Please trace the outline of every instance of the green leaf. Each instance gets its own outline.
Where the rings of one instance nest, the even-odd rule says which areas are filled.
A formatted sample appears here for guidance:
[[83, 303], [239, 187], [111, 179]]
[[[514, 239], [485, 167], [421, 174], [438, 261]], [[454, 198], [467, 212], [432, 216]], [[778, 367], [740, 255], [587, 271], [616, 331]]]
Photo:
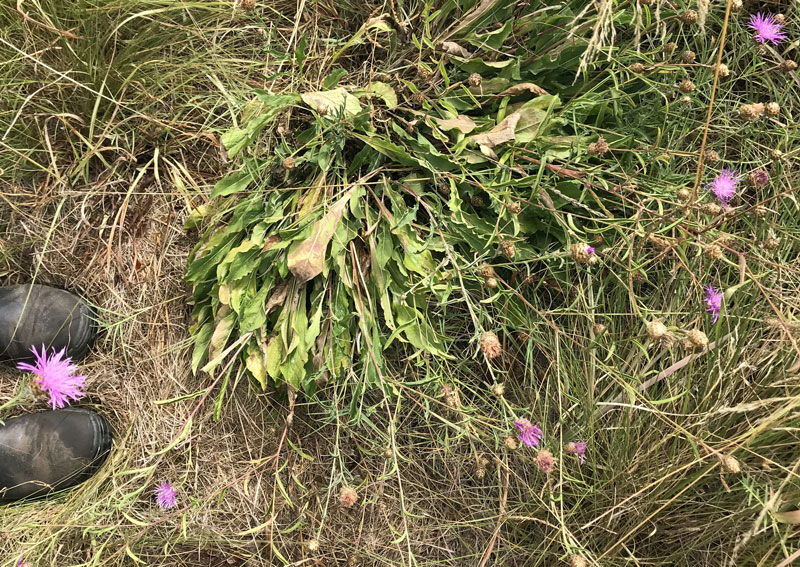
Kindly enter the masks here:
[[321, 113], [330, 114], [335, 115], [340, 112], [343, 111], [346, 116], [355, 116], [361, 112], [362, 108], [357, 98], [348, 92], [342, 86], [333, 90], [304, 93], [301, 94], [302, 100], [311, 108]]
[[247, 350], [247, 357], [245, 361], [246, 368], [254, 378], [258, 381], [262, 388], [262, 390], [266, 390], [267, 366], [266, 368], [265, 357], [266, 353], [263, 352], [256, 341], [251, 341]]
[[199, 328], [194, 334], [194, 347], [192, 357], [192, 370], [193, 374], [196, 374], [197, 370], [207, 357], [209, 343], [214, 332], [215, 327], [213, 319], [208, 321], [208, 322], [199, 327]]
[[235, 128], [222, 135], [221, 140], [224, 146], [228, 151], [228, 157], [233, 158], [243, 149], [252, 143], [261, 131], [285, 108], [299, 100], [298, 95], [293, 94], [274, 95], [258, 88], [255, 93], [264, 104], [265, 111], [247, 122], [244, 128]]
[[379, 97], [382, 98], [388, 109], [395, 109], [398, 105], [398, 99], [395, 90], [388, 84], [382, 82], [374, 81], [367, 87], [366, 92]]
[[282, 340], [279, 336], [273, 336], [270, 340], [267, 346], [266, 373], [275, 380], [279, 380], [281, 363], [283, 362], [284, 352]]
[[347, 71], [341, 68], [337, 68], [332, 71], [323, 81], [323, 87], [325, 90], [329, 90], [335, 87], [339, 82], [347, 73]]
[[247, 170], [242, 170], [227, 176], [216, 183], [214, 188], [211, 193], [210, 197], [213, 198], [228, 195], [246, 190], [249, 185], [253, 180], [252, 173]]

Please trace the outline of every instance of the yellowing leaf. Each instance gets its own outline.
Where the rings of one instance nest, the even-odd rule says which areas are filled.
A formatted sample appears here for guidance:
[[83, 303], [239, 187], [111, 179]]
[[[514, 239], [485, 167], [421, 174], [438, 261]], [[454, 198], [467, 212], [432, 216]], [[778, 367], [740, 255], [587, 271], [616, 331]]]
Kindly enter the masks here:
[[209, 350], [209, 358], [214, 359], [225, 347], [231, 332], [235, 320], [234, 313], [229, 313], [230, 309], [226, 306], [222, 306], [219, 311], [217, 318], [218, 321], [211, 338]]
[[792, 524], [800, 524], [800, 510], [791, 510], [793, 511], [779, 512], [774, 514], [776, 519], [781, 523]]
[[357, 98], [348, 92], [344, 88], [340, 87], [332, 90], [306, 93], [301, 94], [302, 100], [313, 109], [321, 113], [332, 114], [336, 114], [343, 109], [346, 116], [354, 116], [361, 112], [362, 108]]
[[371, 83], [366, 90], [367, 93], [380, 97], [389, 109], [393, 109], [397, 107], [398, 101], [395, 90], [389, 85], [385, 83], [376, 81]]
[[447, 131], [455, 129], [466, 134], [472, 132], [476, 127], [476, 125], [470, 117], [463, 115], [459, 115], [455, 118], [449, 119], [434, 119], [437, 125], [443, 130]]
[[256, 345], [251, 343], [248, 347], [248, 355], [245, 361], [247, 369], [251, 374], [259, 383], [263, 389], [266, 389], [266, 368], [264, 352]]
[[280, 379], [280, 366], [283, 360], [284, 352], [282, 341], [279, 336], [273, 336], [268, 343], [267, 348], [266, 371], [269, 376], [276, 380]]
[[292, 246], [288, 254], [288, 268], [300, 282], [309, 281], [323, 271], [326, 250], [352, 194], [351, 188], [340, 200], [336, 202], [327, 214], [315, 224], [312, 234], [305, 240]]

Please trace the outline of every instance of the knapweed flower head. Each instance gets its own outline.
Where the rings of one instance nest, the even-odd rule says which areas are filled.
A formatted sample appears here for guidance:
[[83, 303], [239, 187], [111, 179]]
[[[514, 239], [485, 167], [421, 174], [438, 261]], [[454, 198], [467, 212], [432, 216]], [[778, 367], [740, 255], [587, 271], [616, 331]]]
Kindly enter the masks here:
[[543, 449], [539, 451], [535, 459], [536, 464], [539, 469], [546, 474], [550, 474], [555, 466], [555, 461], [553, 456], [551, 452]]
[[163, 509], [170, 509], [177, 505], [177, 490], [171, 486], [168, 482], [162, 482], [157, 487], [155, 491], [156, 503]]
[[86, 375], [74, 375], [77, 369], [70, 357], [65, 357], [65, 348], [56, 353], [54, 349], [52, 355], [48, 358], [46, 349], [43, 344], [40, 354], [35, 347], [30, 347], [36, 359], [36, 364], [20, 363], [16, 364], [18, 369], [32, 372], [38, 376], [35, 381], [43, 391], [49, 393], [52, 409], [62, 408], [70, 404], [70, 401], [74, 401], [84, 397], [85, 393], [81, 390], [84, 386]]
[[517, 428], [519, 441], [529, 447], [538, 447], [540, 441], [542, 437], [542, 431], [538, 425], [533, 424], [527, 419], [521, 419], [513, 422]]
[[727, 205], [730, 200], [735, 194], [738, 182], [737, 171], [729, 168], [722, 168], [720, 173], [711, 183], [709, 188], [714, 195], [719, 199], [722, 204]]
[[777, 21], [774, 15], [770, 14], [763, 15], [760, 12], [750, 17], [749, 27], [754, 30], [754, 39], [761, 44], [769, 42], [776, 46], [781, 40], [786, 39], [787, 35], [781, 32], [782, 24]]
[[580, 461], [580, 466], [584, 463], [587, 446], [585, 442], [581, 441], [575, 442], [568, 442], [565, 447], [567, 454], [578, 454]]
[[722, 304], [722, 292], [715, 290], [710, 284], [705, 287], [706, 294], [705, 299], [707, 307], [706, 311], [713, 313], [713, 318], [712, 323], [716, 323], [720, 315]]

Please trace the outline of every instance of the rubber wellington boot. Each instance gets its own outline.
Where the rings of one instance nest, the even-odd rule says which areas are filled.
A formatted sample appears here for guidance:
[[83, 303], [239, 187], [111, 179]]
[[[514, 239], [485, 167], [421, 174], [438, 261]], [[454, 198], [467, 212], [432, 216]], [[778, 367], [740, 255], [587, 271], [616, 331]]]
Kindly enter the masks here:
[[4, 425], [0, 425], [0, 501], [11, 501], [33, 497], [38, 497], [82, 483], [94, 474], [105, 460], [110, 449], [112, 440], [111, 428], [105, 418], [89, 409], [81, 408], [67, 408], [37, 413], [7, 419]]
[[66, 347], [66, 355], [76, 361], [85, 355], [95, 340], [96, 328], [91, 308], [77, 296], [67, 291], [37, 284], [25, 284], [0, 287], [0, 363], [35, 362], [31, 347], [40, 349], [43, 344], [49, 353], [53, 347], [57, 352]]

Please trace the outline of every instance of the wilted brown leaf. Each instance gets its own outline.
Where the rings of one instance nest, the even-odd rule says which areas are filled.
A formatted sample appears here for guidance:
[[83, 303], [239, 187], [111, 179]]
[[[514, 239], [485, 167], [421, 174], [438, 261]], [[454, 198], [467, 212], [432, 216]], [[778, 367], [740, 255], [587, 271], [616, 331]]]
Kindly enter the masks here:
[[483, 148], [492, 148], [497, 145], [514, 139], [515, 129], [521, 117], [520, 113], [515, 112], [508, 116], [493, 128], [487, 132], [483, 132], [471, 136], [470, 140]]
[[515, 96], [526, 92], [530, 92], [540, 96], [549, 94], [546, 90], [533, 83], [522, 83], [510, 87], [502, 91], [498, 96]]
[[457, 43], [449, 41], [445, 41], [441, 43], [441, 47], [444, 52], [448, 54], [462, 57], [467, 58], [471, 57], [471, 53]]
[[333, 235], [352, 194], [351, 188], [340, 200], [336, 202], [327, 214], [317, 222], [310, 237], [298, 244], [292, 246], [288, 254], [288, 268], [300, 282], [309, 281], [321, 273], [324, 267], [325, 253], [327, 246]]
[[268, 313], [274, 308], [283, 304], [286, 298], [289, 285], [289, 281], [284, 281], [275, 288], [266, 303], [265, 308], [265, 312]]

